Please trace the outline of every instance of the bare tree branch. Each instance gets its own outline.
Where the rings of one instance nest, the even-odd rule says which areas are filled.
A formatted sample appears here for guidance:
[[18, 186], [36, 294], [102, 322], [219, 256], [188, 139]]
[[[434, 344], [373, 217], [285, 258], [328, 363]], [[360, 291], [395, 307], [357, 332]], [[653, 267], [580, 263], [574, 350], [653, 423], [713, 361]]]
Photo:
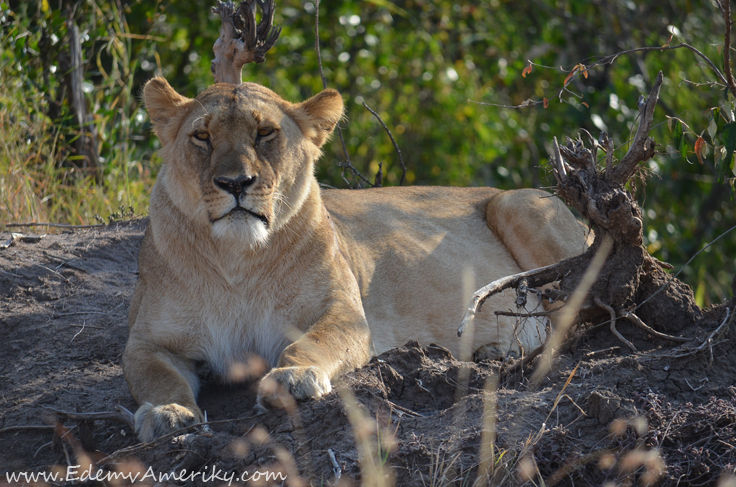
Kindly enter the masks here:
[[601, 301], [598, 297], [594, 297], [593, 301], [596, 305], [605, 310], [609, 313], [610, 317], [610, 330], [617, 338], [634, 352], [637, 351], [636, 347], [619, 332], [616, 327], [617, 317], [615, 310], [611, 307]]
[[683, 337], [679, 337], [662, 333], [655, 330], [650, 327], [643, 322], [635, 313], [631, 312], [622, 312], [624, 313], [619, 313], [621, 317], [627, 318], [629, 320], [636, 326], [642, 330], [652, 335], [665, 340], [676, 342], [684, 343], [689, 342], [693, 340], [692, 338]]
[[632, 175], [636, 172], [638, 164], [651, 158], [655, 152], [655, 144], [653, 139], [649, 138], [655, 108], [658, 101], [660, 90], [663, 80], [663, 75], [661, 71], [658, 74], [653, 87], [646, 102], [641, 109], [640, 113], [641, 115], [640, 123], [632, 144], [629, 150], [620, 163], [605, 173], [605, 180], [612, 184], [624, 185]]
[[725, 23], [724, 46], [724, 70], [728, 86], [732, 94], [736, 97], [736, 84], [734, 81], [731, 69], [731, 40], [730, 42], [732, 20], [731, 22], [731, 11], [730, 0], [722, 1], [723, 0], [717, 2], [722, 11]]
[[65, 224], [61, 223], [39, 222], [30, 222], [26, 223], [9, 223], [4, 226], [8, 228], [25, 227], [33, 227], [40, 226], [57, 228], [74, 229], [79, 229], [96, 228], [108, 226], [107, 224], [78, 225]]
[[[690, 50], [703, 60], [711, 69], [716, 75], [724, 86], [728, 86], [728, 81], [725, 76], [712, 61], [703, 53], [693, 46], [686, 43], [681, 43], [674, 46], [641, 47], [623, 51], [597, 59], [590, 64], [586, 66], [586, 70], [602, 65], [611, 65], [620, 56], [639, 52], [656, 51], [660, 52], [669, 50], [686, 49]], [[480, 105], [512, 109], [521, 109], [544, 104], [545, 100], [538, 100], [528, 99], [519, 105], [507, 105], [476, 101], [469, 99], [467, 102]], [[554, 94], [546, 97], [547, 101], [556, 97], [563, 101], [562, 95], [565, 91], [579, 97], [581, 96], [569, 91], [567, 87], [570, 81], [584, 72], [581, 70], [573, 71], [573, 76], [564, 87]], [[530, 62], [531, 65], [537, 66], [545, 68], [557, 69], [536, 63]]]
[[473, 294], [470, 305], [466, 311], [461, 324], [457, 331], [459, 337], [474, 319], [477, 313], [481, 311], [483, 304], [488, 298], [509, 288], [517, 288], [523, 280], [527, 280], [527, 287], [539, 287], [546, 284], [560, 280], [566, 273], [570, 269], [590, 260], [587, 252], [578, 256], [564, 260], [556, 264], [530, 270], [502, 278], [492, 282], [486, 286], [480, 289]]
[[[342, 169], [342, 179], [350, 186], [352, 186], [348, 180], [346, 179], [344, 174], [346, 169], [350, 170], [354, 178], [361, 180], [357, 183], [360, 188], [360, 181], [369, 186], [373, 186], [368, 179], [363, 176], [352, 164], [346, 145], [342, 129], [338, 124], [336, 128], [340, 139], [344, 155], [346, 160], [339, 165]], [[319, 69], [323, 84], [323, 88], [327, 89], [327, 82], [323, 70], [320, 47], [319, 32], [319, 14], [320, 0], [316, 0], [315, 5], [315, 49], [317, 53]]]
[[398, 155], [399, 161], [402, 168], [402, 175], [399, 184], [400, 186], [404, 184], [406, 173], [406, 167], [403, 160], [400, 150], [391, 132], [378, 113], [373, 110], [363, 101], [363, 106], [377, 118], [388, 134], [393, 145]]
[[[275, 9], [274, 0], [246, 0], [242, 1], [236, 11], [233, 3], [229, 1], [225, 2], [218, 0], [217, 6], [212, 7], [212, 11], [220, 14], [222, 22], [220, 36], [215, 43], [213, 49], [215, 57], [211, 65], [211, 70], [217, 83], [241, 84], [242, 80], [242, 67], [246, 64], [253, 62], [260, 63], [264, 62], [266, 52], [271, 49], [278, 39], [281, 32], [281, 27], [273, 27], [273, 20]], [[258, 6], [262, 12], [261, 22], [256, 25], [256, 12]]]

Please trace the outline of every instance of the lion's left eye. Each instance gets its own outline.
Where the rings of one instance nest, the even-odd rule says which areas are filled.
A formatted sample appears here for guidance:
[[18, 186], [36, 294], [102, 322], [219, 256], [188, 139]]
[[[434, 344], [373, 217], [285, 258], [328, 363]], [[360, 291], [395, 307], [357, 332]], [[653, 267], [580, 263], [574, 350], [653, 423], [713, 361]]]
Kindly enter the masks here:
[[269, 127], [265, 128], [263, 128], [259, 129], [257, 133], [259, 137], [265, 137], [272, 134], [274, 131], [274, 129]]
[[209, 141], [210, 137], [209, 133], [205, 132], [198, 132], [194, 134], [194, 136], [195, 138], [201, 141]]

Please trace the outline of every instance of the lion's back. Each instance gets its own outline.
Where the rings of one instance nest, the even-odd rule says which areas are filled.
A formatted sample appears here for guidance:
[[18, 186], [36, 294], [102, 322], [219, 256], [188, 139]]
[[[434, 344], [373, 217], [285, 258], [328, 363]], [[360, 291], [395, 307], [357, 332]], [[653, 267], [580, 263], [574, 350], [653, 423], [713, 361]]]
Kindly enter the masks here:
[[[358, 280], [366, 314], [378, 353], [416, 338], [420, 343], [441, 342], [455, 353], [459, 353], [459, 342], [456, 331], [471, 294], [477, 289], [494, 280], [521, 271], [512, 256], [486, 224], [486, 208], [490, 199], [501, 191], [493, 188], [408, 187], [361, 190], [325, 190], [322, 197], [340, 235], [341, 248]], [[511, 307], [514, 299], [513, 293], [507, 292], [490, 299], [488, 309], [505, 309]], [[476, 342], [491, 343], [495, 338], [489, 335], [496, 326], [478, 330]]]

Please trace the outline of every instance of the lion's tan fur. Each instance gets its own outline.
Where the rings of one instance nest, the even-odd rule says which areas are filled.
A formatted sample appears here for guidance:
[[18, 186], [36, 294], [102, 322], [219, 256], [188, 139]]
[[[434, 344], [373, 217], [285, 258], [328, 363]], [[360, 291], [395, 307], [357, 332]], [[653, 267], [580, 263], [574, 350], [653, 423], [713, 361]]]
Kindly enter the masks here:
[[[300, 401], [330, 392], [330, 379], [364, 364], [371, 355], [413, 340], [443, 345], [460, 357], [482, 348], [492, 355], [534, 349], [545, 337], [544, 323], [494, 315], [493, 310], [515, 310], [515, 294], [508, 292], [490, 299], [476, 321], [476, 330], [464, 345], [455, 332], [471, 292], [497, 278], [550, 263], [582, 252], [585, 244], [584, 230], [558, 200], [534, 190], [505, 191], [489, 188], [387, 188], [357, 191], [321, 190], [312, 174], [320, 149], [342, 116], [342, 99], [330, 89], [301, 104], [292, 104], [256, 84], [216, 85], [193, 100], [179, 96], [161, 77], [148, 82], [144, 97], [166, 161], [151, 196], [150, 223], [139, 256], [140, 277], [130, 309], [130, 335], [123, 360], [126, 379], [141, 408], [136, 415], [138, 435], [146, 441], [203, 418], [195, 400], [199, 383], [194, 363], [205, 362], [224, 377], [256, 374], [253, 357], [262, 356], [271, 370], [261, 382], [258, 402], [279, 404], [285, 390]], [[221, 182], [245, 178], [250, 182], [242, 193], [228, 193]], [[244, 209], [230, 212], [238, 198]], [[532, 296], [527, 308], [540, 305]]]

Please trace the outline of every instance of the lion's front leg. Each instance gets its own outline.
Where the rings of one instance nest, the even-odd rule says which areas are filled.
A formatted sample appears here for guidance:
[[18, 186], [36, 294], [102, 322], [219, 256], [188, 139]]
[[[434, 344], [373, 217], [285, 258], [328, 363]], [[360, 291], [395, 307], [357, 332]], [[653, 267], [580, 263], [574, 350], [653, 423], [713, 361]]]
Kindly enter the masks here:
[[330, 380], [365, 364], [370, 356], [370, 333], [360, 302], [345, 296], [338, 296], [329, 310], [296, 341], [287, 347], [280, 356], [278, 366], [270, 371], [262, 380], [259, 387], [258, 404], [262, 406], [268, 404], [278, 407], [284, 407], [289, 396], [300, 401], [323, 396], [332, 390]]
[[141, 441], [148, 442], [184, 427], [202, 422], [203, 417], [195, 398], [199, 383], [193, 363], [175, 355], [163, 348], [155, 345], [147, 345], [131, 336], [123, 356], [123, 370], [131, 392], [140, 406], [135, 415], [135, 432]]

